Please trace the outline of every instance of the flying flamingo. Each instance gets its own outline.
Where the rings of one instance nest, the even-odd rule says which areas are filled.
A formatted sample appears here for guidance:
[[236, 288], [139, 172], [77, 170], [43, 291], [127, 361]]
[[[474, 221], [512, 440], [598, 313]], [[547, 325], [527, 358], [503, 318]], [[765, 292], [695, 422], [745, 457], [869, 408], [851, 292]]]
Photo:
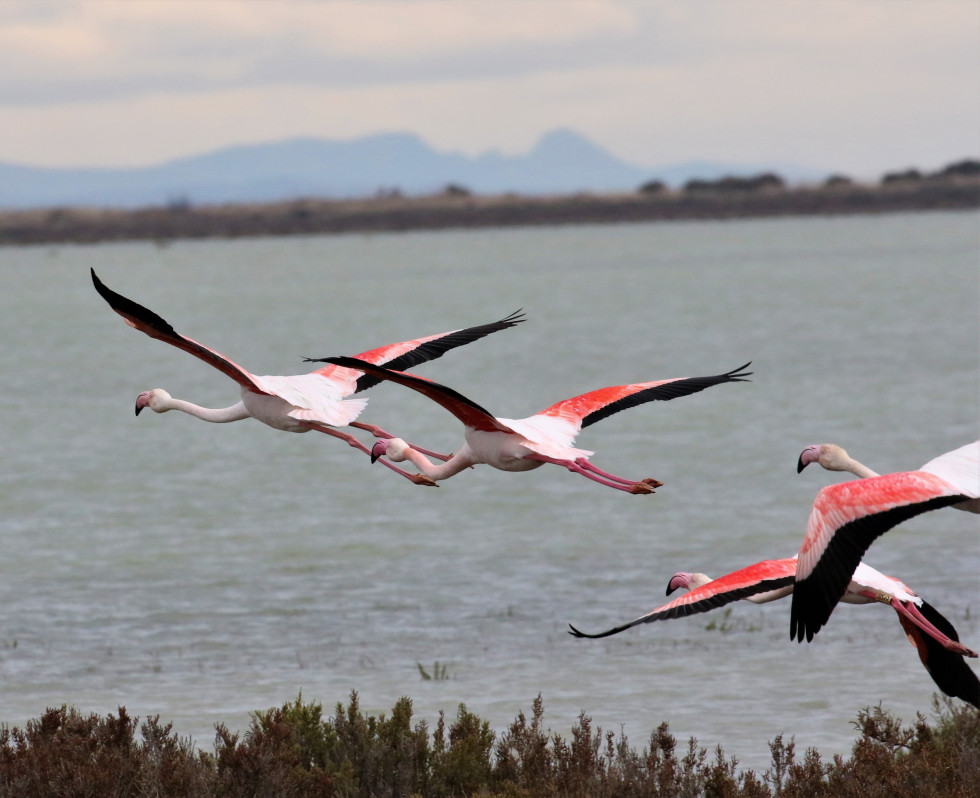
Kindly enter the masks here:
[[806, 533], [799, 552], [791, 611], [791, 638], [810, 640], [828, 620], [834, 607], [845, 591], [851, 575], [874, 540], [903, 521], [930, 510], [952, 506], [972, 512], [980, 512], [980, 440], [933, 459], [916, 471], [894, 473], [881, 476], [851, 458], [838, 446], [831, 444], [806, 447], [798, 460], [798, 472], [814, 461], [830, 470], [846, 470], [862, 478], [855, 481], [825, 487], [818, 494], [810, 514]]
[[425, 475], [435, 481], [447, 479], [468, 467], [482, 463], [504, 471], [527, 471], [551, 462], [601, 484], [633, 494], [648, 494], [663, 483], [649, 478], [637, 481], [615, 476], [592, 465], [587, 458], [594, 453], [570, 446], [581, 429], [624, 409], [655, 400], [668, 400], [698, 392], [715, 385], [746, 380], [748, 363], [720, 376], [681, 378], [602, 388], [555, 404], [536, 415], [518, 420], [493, 417], [489, 412], [452, 389], [429, 380], [350, 357], [330, 357], [322, 361], [354, 369], [414, 389], [441, 405], [464, 424], [465, 443], [447, 462], [437, 465], [399, 438], [381, 439], [373, 445], [372, 460], [386, 454], [395, 462], [409, 460]]
[[[158, 388], [140, 393], [136, 401], [135, 414], [147, 407], [157, 413], [178, 410], [209, 422], [222, 423], [254, 418], [276, 429], [300, 433], [315, 430], [338, 438], [367, 454], [371, 451], [355, 437], [334, 428], [348, 426], [368, 431], [376, 437], [390, 438], [390, 434], [379, 427], [355, 421], [367, 403], [367, 398], [347, 399], [353, 394], [377, 384], [378, 380], [355, 370], [330, 365], [308, 374], [289, 376], [255, 376], [216, 351], [176, 332], [171, 325], [155, 313], [105, 286], [92, 269], [91, 274], [95, 289], [131, 327], [191, 354], [216, 368], [241, 386], [241, 401], [229, 407], [218, 409], [207, 408], [173, 397], [165, 390]], [[494, 332], [512, 327], [524, 320], [520, 310], [497, 322], [388, 345], [360, 354], [359, 358], [368, 363], [387, 363], [397, 368], [408, 368], [440, 357], [449, 350], [478, 340]], [[407, 472], [386, 461], [382, 461], [387, 467], [420, 485], [436, 485], [428, 477]], [[428, 451], [434, 457], [445, 457]]]
[[[980, 708], [980, 681], [964, 660], [964, 656], [976, 657], [977, 653], [961, 645], [955, 629], [947, 619], [900, 581], [881, 573], [862, 562], [856, 568], [841, 600], [846, 603], [861, 604], [883, 603], [893, 607], [906, 634], [936, 684], [944, 694], [960, 698]], [[702, 573], [677, 572], [668, 582], [667, 596], [679, 588], [689, 592], [628, 623], [597, 634], [585, 634], [570, 624], [570, 634], [576, 637], [595, 638], [607, 637], [639, 624], [687, 616], [712, 610], [742, 598], [758, 604], [781, 599], [793, 593], [797, 561], [795, 557], [762, 561], [713, 580]]]

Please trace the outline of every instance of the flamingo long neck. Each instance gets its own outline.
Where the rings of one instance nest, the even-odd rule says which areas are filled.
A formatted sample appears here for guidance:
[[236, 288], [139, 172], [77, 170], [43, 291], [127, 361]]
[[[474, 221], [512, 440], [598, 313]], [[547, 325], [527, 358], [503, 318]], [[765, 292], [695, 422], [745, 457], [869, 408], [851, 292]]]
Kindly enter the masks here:
[[843, 464], [845, 470], [862, 479], [879, 476], [879, 474], [856, 460], [848, 456]]
[[184, 400], [171, 398], [165, 402], [163, 410], [178, 410], [205, 421], [215, 423], [226, 423], [240, 420], [251, 417], [246, 409], [243, 402], [239, 402], [234, 405], [224, 408], [206, 408]]
[[470, 466], [476, 463], [468, 454], [465, 444], [460, 451], [455, 453], [449, 460], [444, 463], [436, 464], [431, 461], [423, 454], [409, 447], [404, 451], [404, 457], [412, 463], [424, 475], [435, 481], [439, 481], [451, 477]]
[[[800, 463], [805, 465], [804, 457], [815, 448], [817, 452], [816, 461], [825, 469], [831, 471], [841, 471], [848, 472], [862, 479], [879, 476], [880, 475], [853, 458], [841, 447], [835, 444], [823, 444], [818, 447], [811, 447], [801, 455]], [[805, 462], [813, 462], [812, 458]]]

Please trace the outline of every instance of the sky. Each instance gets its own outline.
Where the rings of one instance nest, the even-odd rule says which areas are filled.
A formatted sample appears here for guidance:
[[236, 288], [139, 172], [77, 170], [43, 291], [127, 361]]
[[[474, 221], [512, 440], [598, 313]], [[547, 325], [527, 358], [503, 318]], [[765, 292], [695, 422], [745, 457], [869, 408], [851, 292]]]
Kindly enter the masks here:
[[1, 0], [0, 5], [0, 162], [42, 166], [145, 166], [228, 146], [303, 137], [343, 140], [379, 132], [412, 131], [437, 150], [475, 155], [494, 150], [509, 155], [526, 153], [544, 133], [560, 128], [573, 129], [632, 165], [654, 168], [698, 159], [740, 164], [793, 164], [867, 178], [910, 166], [930, 171], [962, 158], [980, 156], [980, 0], [416, 0], [353, 2], [322, 0]]

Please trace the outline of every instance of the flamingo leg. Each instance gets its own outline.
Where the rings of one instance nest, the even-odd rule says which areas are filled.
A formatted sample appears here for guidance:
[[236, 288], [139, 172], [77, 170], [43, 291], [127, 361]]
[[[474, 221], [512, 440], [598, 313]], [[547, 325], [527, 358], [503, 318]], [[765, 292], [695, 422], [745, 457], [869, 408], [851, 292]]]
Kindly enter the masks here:
[[[372, 452], [354, 436], [329, 427], [309, 423], [308, 428], [327, 434], [345, 441], [349, 446], [360, 450], [370, 456]], [[377, 458], [383, 465], [418, 485], [438, 487], [437, 483], [423, 474], [411, 473], [396, 466], [385, 458]]]
[[946, 649], [954, 653], [969, 657], [978, 657], [978, 653], [953, 640], [938, 629], [924, 617], [915, 605], [910, 602], [907, 605], [893, 596], [888, 602], [896, 611], [936, 640]]
[[591, 480], [615, 489], [637, 495], [649, 494], [654, 492], [653, 487], [650, 483], [643, 481], [638, 482], [628, 480], [610, 475], [608, 479], [601, 476], [598, 469], [588, 470], [576, 461], [552, 458], [536, 453], [532, 453], [524, 456], [528, 459], [536, 460], [561, 466], [572, 472], [577, 473]]
[[[364, 430], [368, 432], [377, 438], [388, 439], [396, 437], [378, 426], [355, 421], [349, 423], [349, 426]], [[419, 447], [413, 444], [409, 444], [413, 449], [436, 459], [444, 461], [448, 461], [452, 455], [445, 455]]]
[[[635, 481], [622, 478], [600, 469], [592, 464], [587, 458], [582, 457], [575, 460], [575, 463], [583, 468], [607, 479], [629, 485], [636, 484]], [[645, 478], [639, 482], [645, 483], [654, 488], [663, 486], [664, 483], [658, 480], [650, 478]]]

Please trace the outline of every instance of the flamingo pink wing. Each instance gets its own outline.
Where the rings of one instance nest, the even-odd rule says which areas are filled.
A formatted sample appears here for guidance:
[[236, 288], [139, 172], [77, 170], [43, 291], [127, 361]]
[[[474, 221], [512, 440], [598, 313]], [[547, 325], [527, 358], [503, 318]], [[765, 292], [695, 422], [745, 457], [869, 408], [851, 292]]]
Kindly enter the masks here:
[[216, 368], [244, 387], [256, 393], [268, 393], [259, 387], [250, 373], [220, 353], [176, 332], [170, 324], [154, 312], [113, 291], [103, 284], [92, 268], [91, 275], [96, 290], [108, 303], [113, 310], [123, 317], [127, 324], [153, 338], [163, 341], [200, 359]]
[[599, 638], [613, 635], [639, 624], [683, 617], [712, 610], [738, 600], [747, 598], [762, 593], [787, 587], [793, 584], [796, 565], [794, 557], [780, 560], [763, 561], [730, 573], [702, 585], [630, 622], [598, 634], [584, 634], [572, 626], [572, 635], [578, 637]]
[[487, 411], [455, 390], [418, 376], [393, 370], [352, 357], [330, 357], [323, 360], [334, 365], [357, 370], [379, 379], [396, 383], [412, 389], [426, 396], [449, 411], [465, 425], [480, 430], [505, 432], [509, 433], [513, 431], [498, 421]]
[[[377, 365], [382, 365], [392, 370], [404, 372], [418, 365], [438, 358], [450, 350], [476, 341], [498, 331], [510, 328], [524, 321], [523, 312], [519, 310], [500, 320], [487, 324], [445, 332], [417, 339], [390, 344], [356, 355], [357, 359]], [[364, 376], [363, 372], [330, 364], [314, 372], [328, 379], [342, 383], [353, 383], [352, 393], [368, 389], [382, 380], [378, 376]]]
[[895, 473], [828, 486], [820, 491], [811, 510], [805, 537], [799, 551], [791, 613], [791, 638], [811, 640], [814, 634], [824, 625], [849, 584], [856, 568], [875, 539], [900, 523], [919, 514], [963, 501], [967, 497], [941, 478], [925, 471]]
[[744, 381], [750, 372], [745, 372], [746, 364], [725, 374], [705, 377], [679, 378], [602, 388], [559, 402], [542, 411], [539, 415], [557, 416], [573, 422], [577, 429], [581, 429], [622, 410], [652, 401], [665, 401], [699, 392], [709, 387], [728, 382]]

